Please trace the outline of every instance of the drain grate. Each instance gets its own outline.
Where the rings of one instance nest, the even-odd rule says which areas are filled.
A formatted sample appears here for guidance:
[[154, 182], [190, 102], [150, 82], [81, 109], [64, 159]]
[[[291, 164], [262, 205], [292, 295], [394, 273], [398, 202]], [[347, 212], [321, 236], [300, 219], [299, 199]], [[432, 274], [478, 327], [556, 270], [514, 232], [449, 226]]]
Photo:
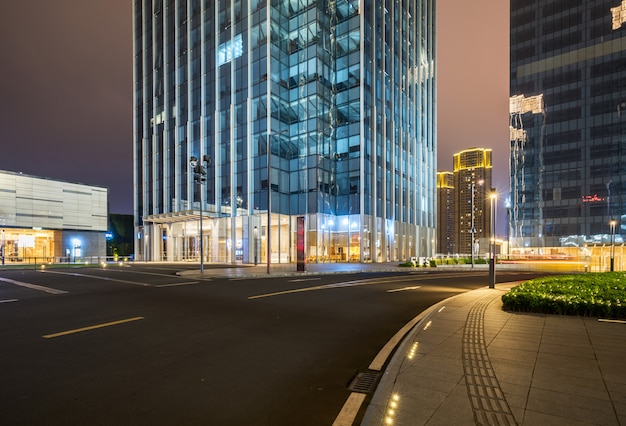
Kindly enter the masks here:
[[358, 373], [349, 386], [349, 390], [353, 392], [369, 394], [374, 390], [377, 384], [381, 372], [368, 371], [370, 372], [362, 372]]

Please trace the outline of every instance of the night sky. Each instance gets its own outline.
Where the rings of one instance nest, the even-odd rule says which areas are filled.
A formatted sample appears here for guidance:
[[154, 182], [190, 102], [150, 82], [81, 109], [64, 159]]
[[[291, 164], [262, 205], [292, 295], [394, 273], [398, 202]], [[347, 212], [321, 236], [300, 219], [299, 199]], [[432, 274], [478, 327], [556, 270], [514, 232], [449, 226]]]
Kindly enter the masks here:
[[[132, 2], [128, 0], [89, 1], [83, 0], [8, 0], [3, 2], [0, 18], [0, 56], [2, 63], [0, 86], [0, 169], [87, 184], [109, 187], [110, 213], [133, 214], [132, 126]], [[485, 147], [494, 149], [494, 184], [505, 197], [508, 190], [508, 96], [509, 2], [501, 0], [476, 0], [469, 2], [454, 0], [438, 0], [438, 170], [452, 170], [452, 153], [471, 147]]]

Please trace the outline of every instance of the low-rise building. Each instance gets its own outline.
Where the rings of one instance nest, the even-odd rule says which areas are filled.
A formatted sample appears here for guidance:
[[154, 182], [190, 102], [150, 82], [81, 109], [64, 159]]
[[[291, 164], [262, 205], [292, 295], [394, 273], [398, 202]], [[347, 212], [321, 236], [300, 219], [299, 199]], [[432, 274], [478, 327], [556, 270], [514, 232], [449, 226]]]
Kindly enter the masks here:
[[0, 170], [0, 257], [3, 263], [12, 262], [72, 262], [92, 259], [106, 256], [105, 232], [108, 225], [108, 188], [74, 183]]

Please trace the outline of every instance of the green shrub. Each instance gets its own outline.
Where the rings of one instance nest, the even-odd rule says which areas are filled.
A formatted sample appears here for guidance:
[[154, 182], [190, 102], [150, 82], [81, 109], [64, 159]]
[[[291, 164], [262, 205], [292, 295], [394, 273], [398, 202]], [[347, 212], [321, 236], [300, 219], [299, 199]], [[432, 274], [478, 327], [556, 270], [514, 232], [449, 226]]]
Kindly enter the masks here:
[[607, 318], [626, 319], [626, 305], [624, 301], [626, 297], [626, 274], [613, 272], [611, 273], [596, 273], [580, 275], [553, 276], [534, 279], [515, 287], [508, 293], [502, 296], [503, 308], [507, 310], [514, 311], [555, 314], [589, 316]]

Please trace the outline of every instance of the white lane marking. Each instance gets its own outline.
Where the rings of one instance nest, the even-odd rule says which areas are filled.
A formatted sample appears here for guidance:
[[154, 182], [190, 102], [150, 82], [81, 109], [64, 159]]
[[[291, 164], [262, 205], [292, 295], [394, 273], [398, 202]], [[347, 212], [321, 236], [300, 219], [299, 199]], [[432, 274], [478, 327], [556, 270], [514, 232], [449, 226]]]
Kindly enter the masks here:
[[395, 289], [389, 290], [386, 292], [391, 293], [404, 291], [415, 290], [421, 288], [421, 286], [410, 286], [412, 287], [407, 287]]
[[13, 284], [19, 286], [29, 288], [34, 290], [41, 291], [52, 294], [64, 294], [68, 292], [66, 291], [60, 290], [48, 287], [18, 281], [7, 278], [0, 277], [0, 281], [2, 281]]
[[[248, 299], [256, 299], [304, 292], [322, 290], [334, 288], [338, 288], [360, 286], [382, 284], [407, 281], [407, 276], [393, 276], [382, 279], [383, 278], [374, 278], [362, 280], [346, 282], [310, 287], [288, 290], [271, 293], [252, 296], [249, 296]], [[452, 277], [465, 276], [463, 273], [449, 273], [451, 274], [442, 273], [422, 276], [412, 278], [415, 280], [423, 281], [428, 280], [434, 280], [442, 278], [448, 278]]]
[[332, 288], [354, 287], [358, 286], [367, 285], [380, 284], [380, 282], [367, 280], [362, 280], [358, 281], [350, 281], [332, 284], [321, 285], [317, 285], [313, 287], [298, 288], [291, 290], [278, 291], [273, 293], [260, 294], [256, 296], [251, 296], [247, 298], [251, 300], [254, 299], [261, 299], [265, 297], [282, 296], [286, 294], [302, 293], [308, 291], [326, 290]]
[[198, 281], [191, 281], [193, 282], [188, 282], [176, 283], [168, 284], [156, 285], [155, 287], [159, 288], [168, 287], [182, 286], [198, 284], [200, 282]]
[[133, 281], [115, 279], [107, 277], [104, 277], [93, 275], [77, 273], [62, 272], [58, 271], [43, 270], [42, 273], [50, 274], [71, 275], [69, 276], [85, 277], [90, 278], [107, 281], [117, 282], [136, 285], [148, 287], [154, 286], [152, 284]]
[[299, 282], [310, 281], [321, 280], [321, 278], [308, 278], [304, 279], [298, 279], [290, 280], [287, 282]]
[[5, 303], [16, 302], [19, 300], [17, 299], [7, 299], [5, 300], [0, 300], [0, 303]]

